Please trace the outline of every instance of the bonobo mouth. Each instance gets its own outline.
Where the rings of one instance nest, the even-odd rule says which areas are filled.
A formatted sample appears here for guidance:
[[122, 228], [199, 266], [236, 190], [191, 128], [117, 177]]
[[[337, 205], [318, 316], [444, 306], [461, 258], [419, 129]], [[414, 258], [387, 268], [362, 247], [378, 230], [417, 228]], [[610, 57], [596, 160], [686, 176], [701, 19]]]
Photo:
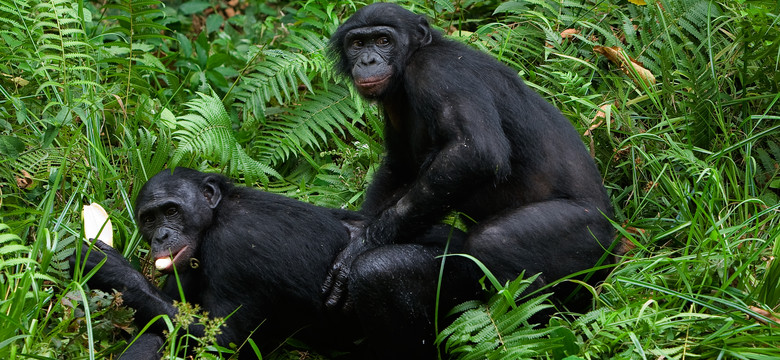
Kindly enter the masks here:
[[173, 251], [168, 255], [160, 256], [155, 259], [155, 266], [158, 271], [165, 273], [169, 273], [173, 272], [174, 265], [182, 263], [183, 257], [187, 256], [187, 250], [190, 246], [185, 246], [175, 251]]
[[377, 95], [377, 93], [381, 91], [389, 79], [391, 75], [390, 74], [380, 77], [374, 77], [364, 78], [359, 80], [355, 80], [355, 84], [358, 88], [361, 93], [365, 95]]

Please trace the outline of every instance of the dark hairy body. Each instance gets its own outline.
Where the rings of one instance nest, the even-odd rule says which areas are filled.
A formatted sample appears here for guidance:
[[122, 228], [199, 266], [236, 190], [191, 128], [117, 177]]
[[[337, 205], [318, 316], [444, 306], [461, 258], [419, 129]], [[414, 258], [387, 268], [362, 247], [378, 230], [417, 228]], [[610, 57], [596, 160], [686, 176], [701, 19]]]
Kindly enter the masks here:
[[[337, 70], [352, 80], [360, 94], [381, 104], [386, 122], [385, 139], [387, 154], [372, 181], [359, 214], [296, 204], [264, 195], [243, 195], [227, 203], [230, 213], [215, 224], [209, 217], [188, 223], [175, 233], [204, 234], [198, 253], [166, 239], [164, 233], [144, 232], [156, 257], [172, 255], [174, 267], [186, 269], [186, 257], [199, 257], [202, 268], [191, 270], [192, 297], [223, 317], [240, 306], [240, 321], [220, 341], [236, 341], [265, 318], [269, 319], [260, 327], [272, 339], [306, 324], [323, 336], [349, 337], [353, 329], [366, 338], [364, 344], [372, 358], [435, 358], [434, 311], [441, 255], [449, 242], [449, 252], [474, 255], [503, 283], [520, 275], [541, 273], [535, 288], [598, 264], [612, 243], [611, 207], [598, 171], [572, 124], [554, 107], [524, 84], [514, 71], [485, 54], [447, 39], [429, 27], [426, 19], [390, 3], [365, 6], [344, 23], [331, 38], [331, 48], [338, 60]], [[480, 298], [480, 270], [465, 258], [447, 257], [438, 302], [443, 313], [462, 300]], [[134, 293], [141, 321], [170, 310], [171, 288], [157, 294], [150, 284], [135, 280], [120, 285], [125, 294]], [[437, 225], [451, 211], [460, 211], [476, 221], [465, 234]], [[117, 269], [115, 275], [96, 273], [97, 285], [117, 287], [117, 278], [128, 273], [106, 248], [110, 261], [103, 268]], [[198, 188], [205, 200], [185, 201], [200, 209], [221, 209], [213, 204], [213, 190]], [[575, 285], [565, 282], [551, 289], [560, 300], [568, 296]], [[302, 308], [302, 319], [275, 319], [269, 308], [287, 315]], [[580, 307], [584, 301], [578, 298], [567, 306]], [[149, 201], [139, 196], [139, 211]], [[151, 206], [164, 214], [165, 206]], [[595, 284], [601, 273], [588, 279]], [[243, 196], [259, 198], [248, 203]], [[292, 266], [310, 268], [298, 272]], [[206, 246], [216, 239], [221, 245]]]
[[[228, 317], [217, 342], [222, 346], [239, 345], [256, 329], [255, 338], [263, 345], [274, 346], [304, 328], [328, 335], [334, 328], [321, 300], [319, 289], [332, 259], [350, 238], [346, 222], [357, 218], [354, 213], [318, 207], [281, 196], [243, 187], [233, 186], [225, 177], [178, 167], [174, 173], [166, 169], [145, 184], [136, 201], [136, 214], [143, 238], [151, 244], [151, 253], [155, 259], [172, 259], [171, 264], [158, 270], [171, 275], [161, 290], [151, 283], [114, 249], [100, 242], [85, 260], [86, 272], [95, 267], [105, 257], [106, 262], [87, 283], [92, 287], [108, 291], [115, 289], [121, 292], [124, 304], [135, 309], [135, 321], [141, 328], [158, 315], [167, 315], [172, 318], [177, 312], [172, 300], [181, 300], [176, 280], [172, 274], [175, 267], [186, 301], [197, 304], [212, 317]], [[164, 322], [158, 322], [121, 356], [125, 359], [158, 359], [163, 339]], [[198, 337], [204, 333], [201, 325], [193, 325], [187, 330]], [[82, 253], [86, 254], [88, 249], [85, 244]]]
[[[143, 187], [136, 201], [136, 216], [143, 239], [151, 245], [150, 251], [160, 272], [170, 275], [162, 288], [155, 287], [116, 250], [98, 240], [92, 250], [85, 244], [81, 248], [83, 274], [101, 266], [88, 281], [90, 287], [107, 291], [120, 290], [124, 304], [136, 310], [135, 322], [141, 329], [161, 314], [173, 318], [178, 313], [173, 300], [181, 300], [179, 285], [187, 302], [198, 305], [211, 317], [227, 318], [216, 341], [222, 347], [241, 346], [251, 334], [265, 356], [289, 337], [295, 337], [318, 349], [350, 351], [356, 358], [386, 353], [387, 341], [375, 331], [388, 316], [395, 321], [399, 315], [415, 312], [427, 316], [432, 313], [438, 276], [435, 271], [444, 248], [449, 241], [454, 249], [462, 243], [463, 233], [444, 227], [434, 227], [408, 244], [397, 244], [388, 258], [385, 249], [365, 253], [356, 263], [350, 282], [352, 312], [327, 310], [320, 295], [320, 287], [334, 258], [350, 240], [352, 233], [364, 219], [361, 214], [344, 210], [324, 208], [247, 187], [235, 186], [223, 176], [178, 167], [175, 171], [165, 170], [151, 178]], [[160, 359], [166, 325], [159, 319], [121, 355], [120, 359]], [[462, 300], [458, 274], [451, 272], [445, 278], [443, 301], [450, 306]], [[414, 267], [403, 265], [394, 258], [398, 251], [410, 253], [405, 259], [414, 263]], [[409, 267], [391, 273], [404, 276], [403, 282], [388, 276], [387, 266]], [[204, 329], [201, 325], [189, 325], [188, 333], [201, 338]], [[253, 351], [245, 345], [240, 358], [255, 358]], [[74, 256], [70, 261], [73, 269], [77, 260]], [[361, 338], [364, 345], [353, 346]]]
[[[328, 306], [340, 307], [347, 293], [351, 264], [364, 252], [396, 243], [439, 222], [451, 211], [461, 212], [477, 222], [469, 228], [462, 250], [483, 262], [502, 282], [513, 279], [525, 271], [526, 275], [540, 273], [536, 287], [597, 265], [612, 243], [611, 206], [598, 171], [574, 127], [557, 109], [523, 83], [515, 71], [485, 54], [445, 38], [429, 26], [426, 19], [393, 4], [377, 3], [362, 8], [346, 21], [331, 38], [331, 51], [337, 58], [336, 70], [350, 78], [363, 97], [378, 102], [384, 112], [386, 155], [369, 188], [361, 210], [368, 218], [360, 235], [339, 254], [323, 287]], [[552, 289], [560, 299], [568, 296], [573, 286], [563, 284]]]

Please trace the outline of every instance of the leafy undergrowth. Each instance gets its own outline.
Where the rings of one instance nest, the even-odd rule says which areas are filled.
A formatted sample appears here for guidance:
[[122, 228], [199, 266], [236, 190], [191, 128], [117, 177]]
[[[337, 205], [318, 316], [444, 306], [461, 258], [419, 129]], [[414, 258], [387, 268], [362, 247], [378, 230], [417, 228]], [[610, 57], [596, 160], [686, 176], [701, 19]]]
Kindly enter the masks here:
[[[143, 182], [165, 166], [177, 164], [224, 173], [244, 183], [320, 205], [357, 209], [382, 152], [382, 124], [375, 106], [362, 101], [342, 79], [335, 77], [325, 53], [327, 38], [363, 2], [343, 1], [258, 2], [253, 0], [143, 1], [110, 0], [101, 2], [0, 0], [0, 315], [0, 359], [106, 358], [123, 350], [130, 339], [132, 314], [113, 295], [87, 291], [80, 275], [72, 279], [65, 261], [81, 238], [81, 205], [100, 202], [114, 221], [115, 245], [144, 272], [150, 273], [146, 245], [142, 244], [132, 217], [134, 199]], [[616, 211], [614, 219], [622, 252], [605, 283], [582, 289], [595, 295], [591, 311], [579, 315], [559, 308], [552, 319], [535, 326], [535, 302], [513, 296], [522, 280], [502, 287], [490, 303], [465, 305], [462, 319], [441, 334], [454, 342], [442, 342], [454, 358], [487, 358], [620, 359], [715, 358], [762, 359], [779, 358], [780, 249], [780, 6], [776, 1], [702, 0], [615, 1], [526, 0], [522, 1], [401, 1], [405, 7], [430, 17], [432, 25], [515, 68], [522, 78], [569, 117], [595, 158]], [[325, 358], [293, 343], [263, 358]], [[211, 351], [209, 341], [190, 340]]]

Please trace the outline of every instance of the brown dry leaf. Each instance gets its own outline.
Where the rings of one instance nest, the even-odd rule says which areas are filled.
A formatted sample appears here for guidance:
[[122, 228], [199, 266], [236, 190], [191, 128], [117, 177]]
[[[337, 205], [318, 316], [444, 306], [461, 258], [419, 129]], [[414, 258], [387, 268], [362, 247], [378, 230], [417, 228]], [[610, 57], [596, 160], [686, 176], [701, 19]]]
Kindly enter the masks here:
[[[774, 315], [774, 314], [766, 310], [753, 306], [749, 306], [749, 309], [765, 317], [770, 319], [775, 322], [780, 323], [780, 319], [775, 316]], [[770, 323], [763, 319], [755, 317], [756, 320], [764, 324], [769, 325], [776, 325], [771, 323]]]
[[20, 87], [23, 87], [29, 84], [29, 81], [17, 76], [15, 77], [11, 75], [3, 73], [0, 73], [1, 74], [6, 77], [10, 78], [11, 82], [15, 84]]
[[[614, 250], [617, 255], [624, 255], [630, 251], [636, 248], [636, 244], [631, 241], [626, 237], [622, 237], [619, 243]], [[624, 229], [629, 233], [633, 235], [638, 235], [640, 236], [645, 234], [646, 230], [634, 227], [629, 226]]]
[[127, 118], [128, 115], [122, 100], [122, 98], [115, 94], [112, 94], [115, 98], [116, 99], [125, 118]]
[[20, 189], [25, 189], [31, 185], [33, 181], [31, 176], [27, 171], [23, 170], [21, 170], [21, 176], [16, 175], [16, 179], [17, 185]]
[[[591, 121], [591, 125], [584, 133], [585, 136], [590, 136], [592, 131], [601, 126], [606, 118], [606, 113], [609, 109], [609, 108], [613, 106], [613, 103], [609, 103], [601, 106], [600, 109]], [[595, 123], [598, 118], [602, 119]]]
[[620, 256], [625, 255], [629, 252], [636, 248], [636, 245], [625, 237], [623, 237], [613, 251], [616, 255]]
[[[596, 116], [591, 120], [591, 126], [584, 132], [584, 136], [590, 137], [590, 141], [589, 146], [591, 156], [595, 159], [595, 143], [592, 135], [592, 131], [602, 125], [606, 116], [605, 112], [613, 104], [605, 104], [600, 107], [601, 110], [597, 112]], [[593, 124], [598, 118], [602, 119], [597, 123]]]
[[572, 28], [568, 29], [567, 29], [561, 32], [561, 37], [564, 39], [573, 38], [573, 36], [580, 33], [580, 31], [576, 29], [570, 29]]
[[634, 71], [647, 87], [656, 83], [656, 78], [651, 72], [642, 66], [639, 62], [624, 55], [624, 50], [619, 47], [611, 47], [595, 46], [594, 51], [605, 56], [612, 62], [618, 65], [623, 72], [633, 78], [635, 83], [639, 84], [638, 79], [634, 77]]

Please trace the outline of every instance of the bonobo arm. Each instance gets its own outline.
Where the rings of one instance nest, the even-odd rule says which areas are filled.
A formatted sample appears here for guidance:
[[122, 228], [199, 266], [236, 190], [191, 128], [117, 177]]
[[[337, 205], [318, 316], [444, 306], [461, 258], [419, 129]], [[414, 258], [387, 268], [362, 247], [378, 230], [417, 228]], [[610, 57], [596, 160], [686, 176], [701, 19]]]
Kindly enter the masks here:
[[[410, 185], [402, 185], [390, 178], [399, 176], [393, 172], [399, 172], [400, 167], [393, 168], [393, 148], [387, 153], [390, 158], [379, 171], [366, 202], [378, 214], [368, 221], [363, 231], [353, 232], [351, 242], [337, 257], [323, 287], [327, 306], [332, 307], [342, 302], [352, 262], [362, 253], [373, 248], [403, 239], [411, 239], [444, 216], [458, 200], [468, 195], [468, 191], [476, 187], [489, 186], [491, 182], [496, 183], [510, 175], [510, 144], [502, 130], [499, 116], [496, 110], [477, 106], [474, 101], [488, 101], [484, 99], [471, 100], [451, 96], [451, 102], [442, 102], [441, 110], [433, 115], [438, 138], [442, 140], [442, 146], [431, 150]], [[389, 196], [389, 200], [371, 198], [382, 195]]]
[[413, 175], [409, 175], [405, 168], [398, 160], [386, 157], [374, 174], [366, 191], [365, 199], [361, 205], [359, 212], [370, 218], [376, 218], [385, 210], [397, 202], [408, 190], [408, 184], [414, 180]]
[[[414, 178], [407, 187], [401, 189], [397, 198], [375, 218], [368, 223], [364, 236], [367, 243], [379, 245], [392, 243], [419, 233], [437, 222], [458, 203], [468, 199], [474, 190], [496, 185], [507, 179], [511, 172], [511, 145], [501, 126], [501, 119], [497, 109], [483, 105], [492, 103], [489, 90], [477, 87], [471, 95], [422, 93], [410, 95], [409, 98], [426, 96], [433, 104], [439, 104], [436, 111], [425, 112], [422, 106], [414, 106], [420, 114], [411, 121], [432, 124], [425, 127], [436, 131], [430, 135], [432, 143], [420, 164], [407, 164], [407, 166], [416, 166]], [[409, 134], [391, 133], [387, 135], [401, 137], [407, 148], [414, 138]], [[394, 152], [390, 148], [387, 156], [392, 157]]]
[[117, 360], [158, 360], [163, 356], [162, 348], [165, 343], [164, 337], [160, 334], [149, 332], [139, 335], [125, 351], [119, 356]]
[[[135, 317], [135, 324], [142, 327], [159, 315], [166, 315], [172, 320], [178, 312], [173, 303], [173, 296], [177, 296], [179, 290], [175, 279], [169, 279], [162, 290], [154, 286], [139, 272], [118, 252], [108, 245], [99, 240], [94, 243], [95, 247], [91, 251], [86, 244], [82, 245], [82, 256], [88, 254], [82, 263], [84, 275], [93, 269], [105, 258], [105, 262], [87, 282], [91, 287], [109, 292], [114, 289], [122, 293], [123, 303], [136, 310]], [[225, 317], [239, 306], [225, 299], [221, 299], [218, 304], [212, 299], [208, 299], [200, 292], [209, 293], [201, 288], [205, 280], [193, 275], [193, 270], [185, 270], [180, 276], [183, 289], [188, 301], [193, 301], [209, 312], [209, 317]], [[217, 336], [217, 343], [224, 346], [241, 339], [238, 333], [237, 318], [232, 316], [225, 320], [225, 324]], [[200, 321], [189, 325], [185, 332], [196, 337], [204, 337], [204, 327]], [[167, 328], [163, 320], [157, 320], [147, 331], [156, 334], [162, 334]], [[70, 260], [72, 272], [75, 264], [75, 255]], [[146, 351], [134, 349], [135, 345], [130, 349], [134, 351]], [[153, 338], [144, 338], [150, 342]]]
[[[136, 310], [135, 317], [137, 324], [146, 324], [158, 315], [164, 314], [173, 318], [177, 312], [170, 297], [154, 286], [123, 257], [118, 251], [98, 239], [94, 244], [94, 248], [90, 249], [86, 244], [82, 244], [82, 273], [87, 274], [95, 268], [105, 258], [105, 262], [87, 282], [90, 287], [108, 292], [115, 290], [121, 292], [124, 304]], [[160, 333], [164, 330], [162, 321], [157, 321], [152, 328], [153, 331]], [[75, 255], [70, 259], [72, 272], [76, 260]]]

